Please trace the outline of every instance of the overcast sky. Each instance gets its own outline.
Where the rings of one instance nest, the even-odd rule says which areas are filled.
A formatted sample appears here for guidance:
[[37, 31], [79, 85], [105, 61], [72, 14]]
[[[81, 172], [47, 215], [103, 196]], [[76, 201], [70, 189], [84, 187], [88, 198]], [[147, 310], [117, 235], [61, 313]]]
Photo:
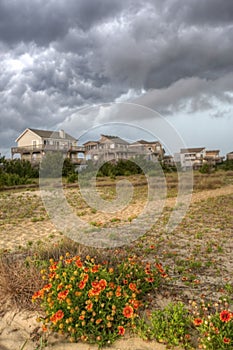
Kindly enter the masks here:
[[[178, 131], [189, 147], [205, 146], [209, 148], [220, 149], [222, 154], [233, 150], [233, 0], [227, 0], [46, 0], [0, 0], [0, 153], [7, 155], [17, 136], [27, 127], [54, 130], [63, 125], [67, 125], [75, 114], [78, 127], [73, 132], [75, 137], [96, 124], [109, 121], [116, 122], [113, 114], [102, 117], [87, 113], [79, 116], [78, 111], [82, 108], [104, 103], [130, 101], [150, 107], [162, 114]], [[143, 113], [137, 116], [126, 114], [120, 118], [122, 122], [129, 122], [156, 132], [157, 117], [153, 114], [144, 119]]]

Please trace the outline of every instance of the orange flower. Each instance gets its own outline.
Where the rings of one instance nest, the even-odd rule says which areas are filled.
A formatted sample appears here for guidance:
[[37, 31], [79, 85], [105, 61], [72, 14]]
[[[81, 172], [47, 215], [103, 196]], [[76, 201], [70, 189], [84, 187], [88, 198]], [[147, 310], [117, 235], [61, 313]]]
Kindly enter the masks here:
[[81, 261], [79, 260], [78, 259], [75, 263], [78, 268], [82, 268], [83, 265]]
[[63, 288], [63, 284], [60, 283], [57, 287], [57, 290], [61, 290]]
[[140, 302], [137, 300], [132, 300], [129, 302], [133, 305], [134, 309], [138, 309], [140, 305]]
[[42, 330], [43, 332], [47, 332], [48, 330], [48, 328], [44, 325], [42, 325]]
[[162, 274], [161, 272], [161, 277], [166, 278], [169, 276], [164, 272]]
[[225, 344], [229, 344], [231, 341], [231, 339], [226, 337], [225, 338], [224, 336], [223, 341]]
[[100, 286], [101, 290], [104, 290], [105, 289], [107, 285], [107, 281], [103, 279], [102, 278], [99, 282], [99, 288]]
[[86, 309], [88, 311], [92, 311], [93, 305], [93, 303], [91, 301], [87, 304]]
[[135, 292], [137, 288], [135, 283], [130, 283], [129, 285], [129, 289], [134, 292], [134, 290]]
[[84, 289], [86, 285], [86, 282], [83, 280], [81, 280], [78, 285], [79, 289]]
[[44, 292], [45, 291], [49, 291], [51, 289], [52, 285], [51, 283], [48, 284], [43, 287]]
[[64, 317], [64, 314], [62, 310], [58, 310], [54, 315], [50, 317], [50, 321], [54, 323], [55, 323], [60, 320]]
[[122, 336], [125, 334], [125, 328], [122, 326], [118, 326], [118, 334]]
[[55, 262], [54, 264], [49, 267], [49, 269], [51, 272], [56, 270], [57, 268], [57, 264], [59, 263]]
[[92, 282], [92, 287], [93, 287], [90, 291], [89, 289], [88, 295], [89, 297], [98, 296], [102, 290], [101, 285], [100, 287], [99, 282], [95, 281], [96, 282]]
[[128, 306], [130, 305], [126, 306], [125, 307], [123, 310], [123, 315], [127, 318], [132, 318], [134, 313], [134, 311], [132, 307], [133, 306]]
[[89, 275], [88, 274], [84, 274], [83, 281], [86, 282], [88, 281], [89, 277]]
[[79, 320], [84, 320], [85, 319], [85, 315], [80, 315], [79, 318]]
[[99, 266], [98, 265], [94, 265], [91, 270], [94, 274], [95, 273], [98, 272], [99, 268]]
[[200, 318], [197, 318], [193, 320], [194, 325], [196, 326], [200, 326], [203, 322], [204, 321]]
[[102, 321], [102, 319], [97, 319], [96, 322], [96, 324], [100, 324]]
[[69, 294], [69, 290], [64, 290], [66, 291], [62, 291], [58, 293], [58, 299], [63, 300], [65, 300], [68, 294]]
[[99, 286], [99, 282], [97, 281], [95, 281], [91, 283], [92, 287], [95, 288]]
[[42, 290], [44, 289], [40, 290], [34, 293], [32, 297], [32, 300], [36, 300], [38, 298], [43, 298], [44, 294], [44, 290]]
[[126, 284], [124, 285], [128, 284], [128, 280], [127, 279], [123, 279], [123, 284]]
[[66, 259], [65, 262], [67, 264], [72, 264], [70, 263], [74, 260], [72, 259]]
[[114, 282], [109, 282], [109, 285], [110, 289], [114, 289], [115, 287], [115, 286]]
[[230, 321], [232, 317], [232, 314], [227, 310], [223, 310], [220, 314], [220, 319], [221, 321], [226, 323]]
[[146, 278], [146, 281], [150, 283], [153, 283], [154, 282], [154, 278], [153, 277], [150, 277]]
[[52, 279], [56, 276], [56, 272], [52, 272], [49, 274], [49, 278]]

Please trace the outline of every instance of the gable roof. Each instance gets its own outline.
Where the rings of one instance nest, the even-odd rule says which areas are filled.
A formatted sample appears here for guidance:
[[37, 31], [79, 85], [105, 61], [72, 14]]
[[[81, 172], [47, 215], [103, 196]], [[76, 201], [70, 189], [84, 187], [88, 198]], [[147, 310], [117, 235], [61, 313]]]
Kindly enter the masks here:
[[135, 142], [138, 142], [136, 143], [143, 144], [151, 144], [151, 145], [159, 143], [159, 141], [150, 141], [140, 140]]
[[184, 148], [180, 150], [180, 153], [198, 153], [204, 150], [206, 148], [204, 147], [201, 147], [197, 148]]
[[76, 139], [70, 135], [64, 132], [64, 138], [60, 135], [59, 131], [39, 130], [41, 129], [26, 128], [23, 133], [21, 133], [19, 137], [16, 139], [16, 143], [28, 130], [31, 131], [37, 135], [43, 138], [63, 139], [64, 139], [72, 141], [76, 141]]
[[[101, 134], [101, 137], [107, 138], [110, 141], [117, 144], [122, 144], [129, 145], [129, 143], [123, 139], [121, 139], [121, 138], [117, 136], [107, 135]], [[103, 142], [101, 139], [100, 142]]]

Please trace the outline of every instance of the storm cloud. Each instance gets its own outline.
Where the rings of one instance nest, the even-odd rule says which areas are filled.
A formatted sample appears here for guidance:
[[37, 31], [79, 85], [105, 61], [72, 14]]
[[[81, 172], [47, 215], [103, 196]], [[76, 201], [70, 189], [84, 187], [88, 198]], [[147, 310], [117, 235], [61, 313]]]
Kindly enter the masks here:
[[[0, 0], [0, 149], [5, 150], [26, 127], [43, 128], [55, 128], [79, 109], [94, 104], [131, 100], [151, 107], [162, 113], [171, 115], [183, 108], [187, 113], [207, 110], [215, 116], [221, 116], [225, 112], [216, 108], [221, 102], [230, 107], [233, 96], [233, 2], [228, 0], [183, 1], [173, 0], [144, 0], [68, 0], [28, 1]], [[95, 121], [86, 119], [86, 123], [82, 120], [82, 128], [89, 128]]]

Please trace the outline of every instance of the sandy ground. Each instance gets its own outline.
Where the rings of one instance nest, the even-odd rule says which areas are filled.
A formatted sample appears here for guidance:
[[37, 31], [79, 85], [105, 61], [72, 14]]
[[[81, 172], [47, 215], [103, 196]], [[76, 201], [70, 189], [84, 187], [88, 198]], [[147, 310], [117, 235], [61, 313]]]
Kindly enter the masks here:
[[[0, 350], [39, 350], [45, 348], [40, 345], [40, 337], [38, 334], [38, 325], [35, 313], [27, 312], [19, 312], [11, 310], [4, 315], [0, 321]], [[0, 232], [0, 240], [1, 244], [0, 248], [5, 249], [15, 249], [29, 240], [38, 239], [42, 239], [52, 233], [55, 238], [60, 236], [53, 224], [47, 220], [46, 221], [33, 223], [28, 221], [23, 222], [18, 224], [17, 229], [10, 224], [4, 226]], [[146, 342], [138, 338], [129, 338], [125, 337], [118, 341], [107, 349], [114, 350], [162, 350], [166, 349], [165, 345], [154, 342]], [[88, 350], [97, 350], [97, 346], [91, 346], [87, 344], [73, 344], [69, 343], [63, 338], [50, 335], [49, 338], [49, 345], [44, 349], [65, 350], [75, 350], [79, 349]], [[209, 198], [233, 193], [233, 184], [219, 189], [194, 193], [192, 197], [192, 203], [194, 203]], [[173, 207], [175, 200], [172, 198], [167, 200], [166, 205]]]
[[[16, 312], [12, 311], [5, 314], [0, 323], [0, 350], [41, 350], [45, 348], [40, 347], [40, 340], [37, 332], [38, 324], [35, 320], [35, 313], [23, 312], [18, 313]], [[146, 342], [138, 338], [129, 338], [127, 336], [115, 342], [112, 346], [107, 348], [110, 350], [164, 350], [166, 349], [165, 345], [154, 342]], [[50, 335], [48, 339], [49, 345], [44, 349], [49, 350], [97, 350], [98, 346], [91, 346], [88, 344], [81, 343], [75, 344], [67, 342], [64, 338]]]

